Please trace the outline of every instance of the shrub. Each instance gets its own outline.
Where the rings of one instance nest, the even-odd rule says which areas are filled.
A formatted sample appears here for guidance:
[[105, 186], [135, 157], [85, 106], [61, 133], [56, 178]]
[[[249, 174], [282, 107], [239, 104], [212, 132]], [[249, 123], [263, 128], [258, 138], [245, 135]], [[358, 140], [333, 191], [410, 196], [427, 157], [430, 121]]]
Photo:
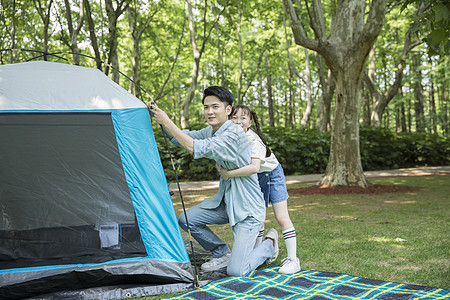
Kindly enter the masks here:
[[283, 167], [286, 174], [311, 174], [324, 172], [328, 161], [330, 144], [330, 133], [321, 133], [315, 130], [309, 129], [297, 129], [275, 128], [264, 128], [263, 133], [267, 143]]
[[389, 130], [371, 127], [360, 129], [360, 149], [362, 166], [364, 170], [394, 169], [399, 168], [402, 164], [402, 154], [399, 150], [399, 145], [394, 134]]
[[[450, 165], [450, 142], [449, 138], [432, 134], [418, 133], [394, 133], [386, 129], [369, 127], [360, 129], [360, 150], [363, 169], [367, 171], [373, 170], [403, 168], [427, 165]], [[328, 163], [330, 144], [330, 133], [322, 133], [312, 129], [297, 129], [267, 127], [263, 129], [263, 134], [270, 148], [284, 168], [286, 175], [295, 174], [316, 174], [324, 172]], [[168, 143], [179, 179], [188, 180], [211, 180], [219, 178], [214, 161], [207, 159], [194, 159], [184, 148]], [[154, 128], [155, 136], [164, 169], [168, 180], [173, 181], [175, 177], [168, 150], [159, 126]], [[205, 126], [202, 124], [192, 125], [191, 130], [197, 130]]]

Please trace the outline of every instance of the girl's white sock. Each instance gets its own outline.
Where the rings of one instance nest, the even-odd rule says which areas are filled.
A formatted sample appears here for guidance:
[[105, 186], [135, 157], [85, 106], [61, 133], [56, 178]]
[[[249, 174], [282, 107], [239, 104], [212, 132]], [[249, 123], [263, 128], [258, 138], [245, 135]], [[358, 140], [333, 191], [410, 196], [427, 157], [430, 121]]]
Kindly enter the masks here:
[[296, 241], [296, 235], [295, 228], [293, 227], [286, 230], [282, 231], [286, 246], [287, 250], [287, 256], [294, 259], [297, 257], [296, 250], [297, 246]]

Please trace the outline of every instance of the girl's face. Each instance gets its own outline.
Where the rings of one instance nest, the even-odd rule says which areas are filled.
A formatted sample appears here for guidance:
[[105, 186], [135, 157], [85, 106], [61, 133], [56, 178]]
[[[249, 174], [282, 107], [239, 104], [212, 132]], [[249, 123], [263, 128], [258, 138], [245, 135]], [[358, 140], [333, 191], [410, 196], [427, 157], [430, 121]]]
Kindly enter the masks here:
[[234, 113], [231, 117], [231, 120], [236, 124], [240, 125], [244, 130], [246, 133], [252, 124], [252, 122], [249, 115], [245, 113], [246, 112], [242, 109], [238, 109], [235, 114]]

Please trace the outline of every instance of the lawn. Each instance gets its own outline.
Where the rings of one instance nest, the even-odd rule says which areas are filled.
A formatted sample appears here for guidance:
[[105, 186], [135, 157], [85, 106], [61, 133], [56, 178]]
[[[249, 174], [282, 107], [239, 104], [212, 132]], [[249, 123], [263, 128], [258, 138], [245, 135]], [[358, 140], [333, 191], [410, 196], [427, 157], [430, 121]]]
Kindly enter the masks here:
[[[435, 176], [419, 176], [370, 179], [371, 184], [408, 186], [415, 187], [415, 191], [377, 194], [305, 195], [290, 193], [288, 204], [291, 218], [297, 231], [298, 254], [303, 270], [316, 270], [334, 272], [380, 280], [422, 285], [446, 289], [450, 289], [450, 221], [450, 175], [437, 175]], [[183, 197], [187, 207], [197, 204], [205, 197], [213, 195], [216, 191], [184, 192]], [[229, 225], [211, 226], [218, 235], [232, 246], [232, 236]], [[266, 229], [273, 227], [281, 231], [269, 206], [265, 225]], [[285, 243], [280, 237], [280, 255], [273, 265], [278, 265], [286, 255]], [[180, 198], [177, 194], [173, 196], [176, 213], [182, 213]], [[288, 185], [289, 190], [309, 186], [313, 184]], [[155, 297], [145, 297], [140, 299], [160, 299], [174, 294]]]

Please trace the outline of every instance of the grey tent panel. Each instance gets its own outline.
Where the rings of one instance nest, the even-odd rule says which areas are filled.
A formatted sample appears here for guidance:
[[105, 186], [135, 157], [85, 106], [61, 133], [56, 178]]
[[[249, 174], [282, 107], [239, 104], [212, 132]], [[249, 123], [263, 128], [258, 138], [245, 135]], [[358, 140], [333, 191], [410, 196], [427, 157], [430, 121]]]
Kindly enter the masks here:
[[0, 169], [0, 208], [0, 237], [2, 244], [0, 251], [0, 269], [45, 265], [93, 262], [101, 262], [116, 258], [146, 256], [121, 162], [110, 113], [17, 113], [15, 114], [0, 114], [0, 140], [5, 141], [1, 146]]
[[[1, 154], [0, 163], [0, 181], [2, 185], [0, 192], [2, 214], [0, 218], [0, 230], [27, 230], [45, 227], [74, 226], [131, 223], [135, 222], [134, 212], [119, 153], [110, 114], [75, 113], [61, 114], [0, 114], [0, 125]], [[14, 214], [15, 218], [8, 218]]]

